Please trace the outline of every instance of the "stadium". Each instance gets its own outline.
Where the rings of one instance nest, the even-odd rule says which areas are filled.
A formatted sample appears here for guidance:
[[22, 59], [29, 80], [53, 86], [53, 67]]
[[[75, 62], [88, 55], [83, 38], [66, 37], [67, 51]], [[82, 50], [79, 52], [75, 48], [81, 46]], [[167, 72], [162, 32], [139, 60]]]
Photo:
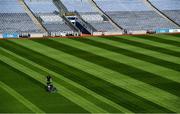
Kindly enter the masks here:
[[180, 17], [180, 0], [0, 0], [0, 113], [180, 113]]

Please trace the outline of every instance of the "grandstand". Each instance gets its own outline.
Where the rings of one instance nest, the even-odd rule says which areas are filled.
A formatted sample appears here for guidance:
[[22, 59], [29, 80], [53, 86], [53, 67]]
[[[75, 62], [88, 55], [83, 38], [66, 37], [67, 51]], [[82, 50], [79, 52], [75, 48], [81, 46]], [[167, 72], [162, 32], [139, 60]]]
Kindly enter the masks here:
[[180, 1], [178, 0], [121, 0], [64, 0], [21, 0], [23, 1], [15, 0], [0, 0], [0, 30], [1, 38], [5, 34], [12, 34], [16, 33], [16, 36], [24, 36], [21, 34], [25, 34], [25, 36], [34, 36], [31, 34], [42, 34], [40, 35], [36, 35], [41, 37], [48, 36], [62, 36], [87, 34], [96, 35], [107, 35], [130, 34], [136, 34], [157, 33], [180, 32]]
[[30, 9], [36, 16], [40, 21], [42, 24], [46, 29], [51, 36], [62, 36], [62, 35], [64, 36], [68, 34], [74, 34], [72, 33], [76, 31], [72, 31], [74, 30], [59, 16], [58, 12], [58, 10], [55, 6], [52, 1], [48, 0], [50, 1], [45, 1], [29, 0], [25, 0], [25, 2]]
[[128, 30], [130, 31], [145, 30], [154, 30], [164, 28], [164, 29], [173, 28], [177, 28], [177, 26], [173, 23], [167, 20], [157, 13], [147, 5], [145, 4], [143, 0], [115, 0], [117, 1], [111, 0], [94, 0], [103, 11], [108, 15], [118, 24], [123, 28]]
[[65, 36], [67, 34], [65, 33], [72, 34], [73, 34], [73, 32], [71, 28], [66, 24], [60, 16], [53, 14], [41, 14], [39, 15], [42, 20], [42, 23], [44, 26], [48, 31], [51, 35], [52, 36], [63, 36], [61, 35]]
[[106, 18], [105, 17], [104, 15], [99, 12], [97, 8], [94, 8], [93, 4], [87, 0], [61, 0], [62, 2], [69, 12], [76, 12], [74, 11], [78, 12], [81, 18], [88, 23], [94, 28], [96, 32], [120, 32], [120, 29], [114, 25]]
[[33, 22], [30, 17], [26, 14], [24, 10], [21, 6], [17, 1], [18, 0], [0, 0], [0, 24], [1, 22], [0, 27], [0, 33], [38, 33], [42, 32]]
[[180, 1], [178, 0], [170, 0], [172, 1], [168, 0], [149, 0], [153, 5], [161, 11], [167, 16], [177, 23], [178, 24], [180, 25]]

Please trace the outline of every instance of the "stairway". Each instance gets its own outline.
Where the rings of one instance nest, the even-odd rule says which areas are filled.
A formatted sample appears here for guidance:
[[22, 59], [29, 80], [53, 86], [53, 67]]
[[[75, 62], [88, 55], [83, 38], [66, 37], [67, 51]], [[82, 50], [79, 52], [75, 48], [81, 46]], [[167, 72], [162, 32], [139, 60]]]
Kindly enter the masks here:
[[178, 27], [180, 27], [180, 24], [176, 23], [175, 21], [170, 18], [165, 14], [157, 8], [148, 0], [143, 0], [144, 3], [150, 8], [164, 18], [168, 21], [171, 21], [169, 22], [173, 23]]
[[115, 21], [110, 18], [112, 17], [110, 17], [98, 6], [94, 0], [88, 0], [88, 2], [92, 5], [93, 9], [94, 9], [102, 15], [106, 17], [111, 24], [115, 26], [115, 27], [121, 31], [122, 31], [123, 28], [115, 22], [113, 22]]
[[25, 2], [23, 1], [25, 0], [19, 0], [19, 2], [24, 9], [25, 11], [29, 16], [38, 28], [40, 28], [44, 33], [48, 33], [44, 26], [38, 21], [36, 17], [33, 13], [29, 8]]
[[[84, 34], [92, 34], [95, 29], [89, 24], [84, 21], [78, 13], [79, 12], [69, 12], [68, 10], [60, 0], [53, 0], [54, 5], [57, 7], [60, 12], [61, 17], [63, 17], [63, 18], [66, 22], [67, 24], [68, 22], [69, 26], [80, 33], [80, 32]], [[76, 22], [75, 24], [72, 24], [67, 18], [65, 15], [66, 14], [72, 14], [77, 17]]]
[[54, 5], [55, 5], [60, 12], [61, 15], [65, 15], [63, 14], [68, 12], [68, 10], [60, 0], [53, 0]]

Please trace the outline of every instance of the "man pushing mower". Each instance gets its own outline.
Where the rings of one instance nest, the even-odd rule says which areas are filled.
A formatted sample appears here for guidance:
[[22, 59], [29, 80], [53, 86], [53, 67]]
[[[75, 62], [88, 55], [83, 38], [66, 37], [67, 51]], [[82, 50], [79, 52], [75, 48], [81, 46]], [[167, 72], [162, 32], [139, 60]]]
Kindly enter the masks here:
[[52, 82], [52, 79], [50, 75], [48, 75], [47, 78], [47, 83], [46, 90], [51, 93], [54, 93], [58, 90], [53, 86]]

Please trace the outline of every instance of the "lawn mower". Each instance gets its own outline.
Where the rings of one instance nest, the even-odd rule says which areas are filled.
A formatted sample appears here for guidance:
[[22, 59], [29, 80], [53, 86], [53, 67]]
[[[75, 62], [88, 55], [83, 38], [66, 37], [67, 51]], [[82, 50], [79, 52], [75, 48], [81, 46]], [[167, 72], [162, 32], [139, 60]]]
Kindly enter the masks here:
[[56, 87], [53, 86], [52, 79], [50, 75], [47, 76], [47, 81], [46, 90], [51, 93], [53, 93], [57, 92], [57, 91]]

